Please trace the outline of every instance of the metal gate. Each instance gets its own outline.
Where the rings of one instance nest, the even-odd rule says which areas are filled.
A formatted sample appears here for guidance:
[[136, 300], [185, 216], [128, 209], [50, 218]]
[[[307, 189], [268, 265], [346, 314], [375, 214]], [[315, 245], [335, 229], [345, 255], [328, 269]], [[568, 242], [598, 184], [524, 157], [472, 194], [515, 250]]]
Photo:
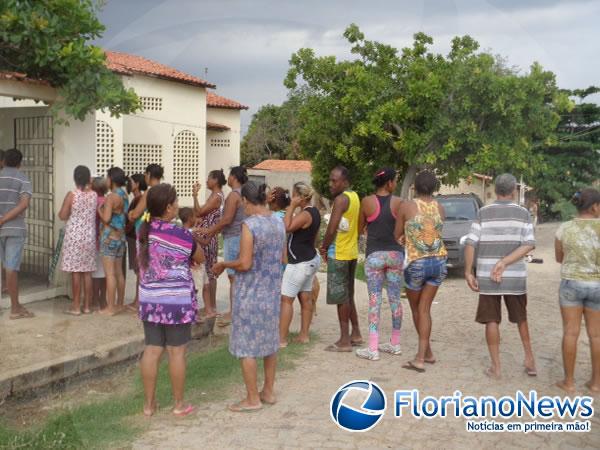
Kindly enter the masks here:
[[30, 117], [16, 118], [14, 124], [15, 147], [23, 153], [22, 171], [31, 180], [33, 193], [30, 205], [26, 212], [27, 238], [24, 250], [21, 271], [31, 273], [47, 277], [54, 246], [54, 189], [53, 168], [54, 162], [53, 139], [53, 125], [52, 118], [48, 116]]

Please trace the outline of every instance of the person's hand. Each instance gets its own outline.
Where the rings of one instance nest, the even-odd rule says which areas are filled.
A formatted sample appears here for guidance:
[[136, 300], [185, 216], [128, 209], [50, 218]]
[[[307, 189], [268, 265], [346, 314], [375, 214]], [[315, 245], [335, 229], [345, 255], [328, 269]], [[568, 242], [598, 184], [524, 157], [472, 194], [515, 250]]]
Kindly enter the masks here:
[[193, 185], [192, 191], [192, 195], [193, 197], [197, 197], [199, 192], [201, 188], [201, 183], [197, 182]]
[[5, 222], [3, 216], [0, 216], [0, 228], [3, 224], [4, 225]]
[[301, 201], [302, 201], [301, 197], [297, 196], [293, 196], [291, 199], [290, 206], [294, 208], [295, 209], [300, 206]]
[[406, 238], [405, 240], [405, 236], [403, 233], [403, 235], [399, 237], [397, 241], [400, 245], [404, 246], [405, 244]]
[[223, 262], [217, 262], [212, 266], [211, 270], [215, 276], [219, 276], [224, 272], [225, 268], [225, 267]]
[[319, 252], [323, 261], [326, 263], [327, 263], [328, 258], [327, 253], [327, 249], [326, 249], [322, 247], [319, 250]]
[[497, 283], [499, 283], [502, 281], [502, 277], [503, 273], [506, 268], [506, 264], [501, 260], [499, 261], [498, 261], [494, 267], [491, 272], [491, 280]]
[[473, 291], [475, 292], [479, 292], [479, 286], [476, 277], [471, 273], [466, 273], [465, 275], [465, 279], [469, 288]]

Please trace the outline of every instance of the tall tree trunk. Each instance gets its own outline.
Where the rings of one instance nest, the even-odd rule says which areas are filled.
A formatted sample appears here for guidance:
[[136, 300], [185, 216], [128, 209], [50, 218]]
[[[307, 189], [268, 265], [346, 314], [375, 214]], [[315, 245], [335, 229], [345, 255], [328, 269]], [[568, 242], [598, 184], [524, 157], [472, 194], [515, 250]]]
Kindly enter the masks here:
[[418, 168], [415, 164], [408, 167], [408, 168], [402, 179], [402, 185], [400, 195], [402, 199], [408, 199], [409, 194], [411, 185], [413, 184], [417, 173]]

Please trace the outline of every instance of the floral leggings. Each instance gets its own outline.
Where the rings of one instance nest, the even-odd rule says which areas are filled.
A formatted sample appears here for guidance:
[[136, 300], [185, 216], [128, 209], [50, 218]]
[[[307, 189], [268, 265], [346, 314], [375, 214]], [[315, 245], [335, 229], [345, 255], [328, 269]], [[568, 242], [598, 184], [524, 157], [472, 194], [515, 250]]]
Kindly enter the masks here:
[[378, 331], [380, 319], [380, 313], [383, 296], [382, 297], [384, 284], [387, 280], [388, 303], [389, 302], [392, 314], [392, 328], [391, 345], [398, 345], [400, 342], [400, 334], [403, 312], [402, 306], [400, 300], [403, 277], [403, 264], [404, 256], [402, 252], [398, 251], [378, 251], [370, 254], [366, 259], [365, 266], [369, 296], [369, 347], [372, 352], [378, 350], [379, 336]]

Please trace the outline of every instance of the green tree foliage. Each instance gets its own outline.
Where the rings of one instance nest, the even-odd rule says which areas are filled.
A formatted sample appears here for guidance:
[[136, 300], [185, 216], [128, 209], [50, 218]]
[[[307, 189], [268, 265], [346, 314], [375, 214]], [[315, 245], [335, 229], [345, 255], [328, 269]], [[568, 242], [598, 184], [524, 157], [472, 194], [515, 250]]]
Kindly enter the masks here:
[[545, 219], [567, 219], [575, 213], [575, 209], [570, 203], [570, 198], [577, 189], [589, 186], [600, 179], [600, 108], [597, 104], [584, 102], [585, 98], [593, 94], [600, 92], [600, 88], [592, 86], [588, 88], [562, 92], [577, 100], [571, 111], [562, 114], [557, 129], [558, 141], [551, 145], [541, 147], [539, 151], [541, 155], [544, 170], [536, 174], [529, 183], [535, 188], [535, 194], [540, 204], [540, 212]]
[[251, 167], [266, 159], [297, 159], [301, 157], [297, 138], [299, 109], [309, 94], [304, 90], [297, 90], [290, 93], [287, 100], [279, 106], [269, 104], [261, 107], [253, 117], [247, 133], [241, 144], [241, 163], [247, 166]]
[[554, 75], [535, 63], [526, 75], [507, 68], [501, 59], [484, 52], [478, 52], [478, 43], [468, 36], [454, 38], [450, 52], [446, 56], [430, 51], [433, 39], [422, 33], [416, 33], [412, 46], [400, 50], [379, 42], [367, 40], [355, 24], [347, 28], [344, 34], [350, 45], [354, 59], [337, 61], [333, 56], [318, 57], [312, 49], [302, 48], [292, 55], [285, 84], [290, 90], [304, 84], [312, 92], [300, 108], [298, 138], [302, 154], [313, 160], [313, 180], [319, 192], [326, 192], [328, 171], [336, 164], [344, 164], [352, 171], [355, 190], [362, 194], [371, 190], [370, 180], [377, 167], [387, 165], [397, 168], [404, 175], [402, 193], [406, 194], [417, 170], [426, 167], [435, 168], [447, 183], [455, 183], [474, 169], [491, 174], [510, 169], [518, 175], [533, 174], [540, 157], [534, 150], [534, 142], [551, 142], [560, 116], [555, 112], [569, 105], [568, 97], [556, 88]]
[[0, 70], [21, 72], [32, 78], [45, 80], [58, 89], [59, 99], [52, 107], [54, 112], [61, 110], [70, 116], [80, 120], [84, 119], [87, 113], [100, 109], [105, 109], [115, 116], [137, 110], [139, 106], [139, 100], [134, 91], [124, 87], [119, 77], [106, 68], [105, 55], [102, 49], [87, 42], [102, 36], [105, 27], [96, 19], [98, 4], [90, 0], [1, 0], [0, 5]]

